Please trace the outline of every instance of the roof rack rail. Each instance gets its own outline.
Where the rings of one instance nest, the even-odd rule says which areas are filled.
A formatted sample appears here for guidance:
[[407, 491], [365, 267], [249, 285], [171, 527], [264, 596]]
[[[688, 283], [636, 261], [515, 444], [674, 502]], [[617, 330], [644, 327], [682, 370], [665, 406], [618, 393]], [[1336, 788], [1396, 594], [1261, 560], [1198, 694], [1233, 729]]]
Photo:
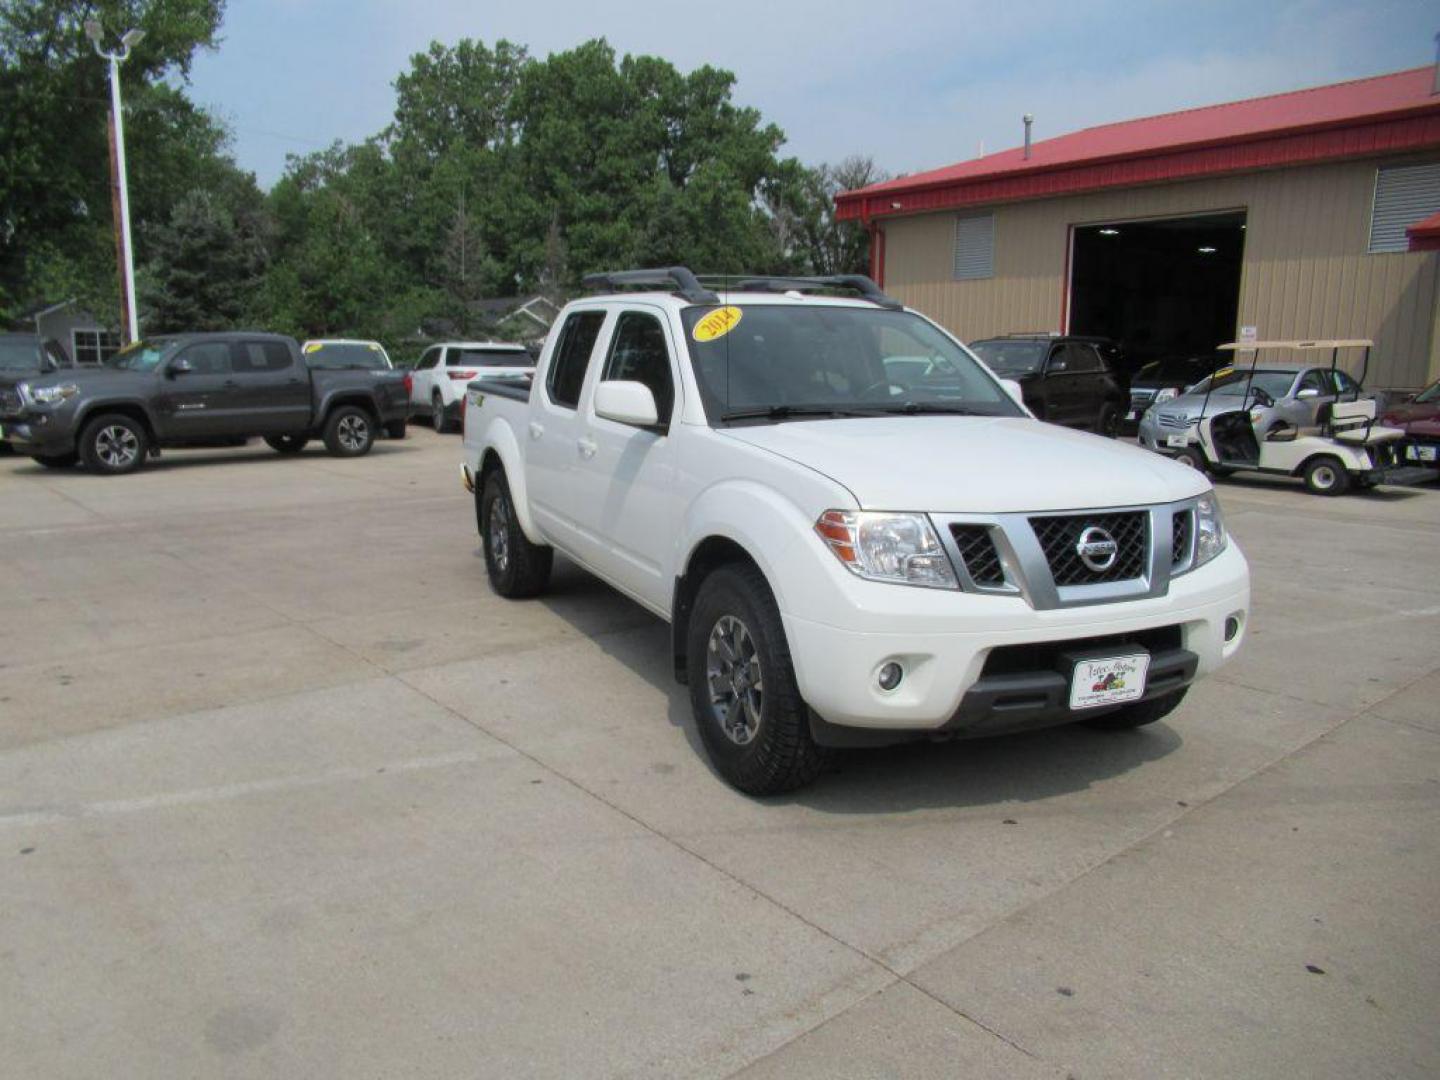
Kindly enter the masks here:
[[872, 279], [864, 275], [846, 274], [825, 276], [770, 276], [742, 278], [729, 286], [736, 291], [767, 291], [780, 292], [813, 289], [848, 289], [859, 293], [862, 298], [889, 309], [902, 309], [904, 304], [882, 291]]
[[585, 288], [600, 291], [618, 291], [625, 288], [640, 286], [657, 287], [678, 293], [681, 297], [694, 303], [707, 304], [719, 304], [719, 298], [715, 293], [703, 287], [694, 273], [686, 267], [675, 266], [666, 268], [640, 269], [592, 273], [584, 276], [581, 282]]

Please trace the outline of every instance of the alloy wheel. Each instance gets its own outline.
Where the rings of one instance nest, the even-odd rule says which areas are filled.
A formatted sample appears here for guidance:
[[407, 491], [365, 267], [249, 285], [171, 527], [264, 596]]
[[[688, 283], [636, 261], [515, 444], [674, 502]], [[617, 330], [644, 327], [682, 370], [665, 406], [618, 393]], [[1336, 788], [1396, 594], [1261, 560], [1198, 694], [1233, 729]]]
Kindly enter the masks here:
[[97, 434], [95, 444], [96, 455], [105, 466], [112, 469], [123, 469], [134, 463], [140, 453], [140, 442], [134, 431], [122, 425], [112, 425], [104, 428]]
[[491, 500], [487, 533], [491, 558], [496, 570], [502, 573], [507, 569], [509, 560], [509, 526], [510, 516], [507, 500], [501, 496]]
[[733, 743], [743, 746], [751, 742], [758, 732], [763, 706], [763, 673], [756, 645], [745, 623], [737, 617], [726, 614], [716, 621], [708, 640], [706, 665], [711, 713], [718, 726]]
[[336, 437], [341, 446], [348, 451], [357, 452], [365, 447], [369, 434], [368, 423], [362, 416], [352, 414], [341, 418], [336, 428]]

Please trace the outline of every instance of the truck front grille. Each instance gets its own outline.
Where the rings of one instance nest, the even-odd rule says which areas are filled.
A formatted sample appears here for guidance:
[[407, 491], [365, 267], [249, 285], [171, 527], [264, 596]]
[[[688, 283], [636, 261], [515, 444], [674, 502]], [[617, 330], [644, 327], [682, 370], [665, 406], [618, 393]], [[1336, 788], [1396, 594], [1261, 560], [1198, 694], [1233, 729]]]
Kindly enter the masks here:
[[956, 524], [951, 526], [951, 532], [966, 569], [975, 585], [982, 588], [1002, 587], [1006, 584], [1004, 571], [989, 528], [983, 525]]
[[[1086, 515], [1031, 517], [1029, 522], [1044, 553], [1056, 586], [1088, 585], [1132, 580], [1141, 576], [1147, 568], [1149, 545], [1149, 513], [1142, 511]], [[1088, 564], [1078, 550], [1082, 534], [1093, 528], [1101, 530], [1117, 543], [1114, 561], [1100, 569]]]
[[18, 390], [13, 387], [0, 388], [0, 415], [12, 416], [20, 413], [23, 408], [23, 402]]

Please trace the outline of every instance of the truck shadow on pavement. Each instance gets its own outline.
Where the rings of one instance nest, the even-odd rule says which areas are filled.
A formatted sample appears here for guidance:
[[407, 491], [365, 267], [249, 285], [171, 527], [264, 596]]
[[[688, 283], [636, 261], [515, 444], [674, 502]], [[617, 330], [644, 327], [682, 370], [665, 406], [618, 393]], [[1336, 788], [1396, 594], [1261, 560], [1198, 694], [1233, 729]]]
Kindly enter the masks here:
[[[809, 787], [793, 794], [755, 799], [764, 804], [795, 804], [832, 814], [884, 814], [918, 810], [1035, 802], [1084, 790], [1175, 752], [1184, 742], [1178, 731], [1163, 721], [1132, 732], [1104, 732], [1071, 725], [1020, 734], [968, 740], [924, 741], [874, 749], [838, 751], [829, 769]], [[615, 591], [567, 562], [558, 561], [552, 591], [540, 602], [591, 640], [602, 651], [666, 696], [665, 719], [682, 732], [690, 749], [717, 785], [726, 783], [711, 766], [695, 726], [688, 688], [675, 682], [671, 662], [669, 626]], [[1183, 704], [1174, 716], [1183, 727], [1188, 712]], [[657, 717], [641, 716], [636, 724], [654, 723]], [[592, 602], [576, 603], [577, 592]]]
[[[241, 447], [223, 447], [166, 449], [158, 459], [150, 459], [133, 475], [207, 467], [239, 465], [252, 465], [259, 460], [298, 462], [320, 459], [338, 462], [357, 459], [333, 458], [319, 443], [293, 455], [281, 455], [263, 444]], [[81, 477], [96, 478], [96, 474], [78, 464], [69, 468], [51, 469], [18, 455], [10, 459], [14, 463], [12, 470], [16, 475], [41, 476], [58, 481]], [[402, 454], [419, 447], [407, 448], [402, 441], [377, 441], [364, 458], [394, 454]], [[123, 481], [125, 477], [114, 478]]]

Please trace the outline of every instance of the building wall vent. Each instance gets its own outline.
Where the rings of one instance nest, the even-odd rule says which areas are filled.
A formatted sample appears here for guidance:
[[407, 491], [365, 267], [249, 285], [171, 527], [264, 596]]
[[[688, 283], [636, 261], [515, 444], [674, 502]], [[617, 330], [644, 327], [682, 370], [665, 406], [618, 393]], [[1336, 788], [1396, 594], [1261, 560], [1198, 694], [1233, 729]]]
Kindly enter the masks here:
[[995, 229], [993, 212], [982, 214], [957, 217], [955, 225], [953, 274], [954, 280], [984, 279], [993, 277]]
[[1369, 246], [1369, 253], [1403, 252], [1408, 250], [1406, 228], [1440, 211], [1440, 163], [1379, 168], [1377, 172]]

